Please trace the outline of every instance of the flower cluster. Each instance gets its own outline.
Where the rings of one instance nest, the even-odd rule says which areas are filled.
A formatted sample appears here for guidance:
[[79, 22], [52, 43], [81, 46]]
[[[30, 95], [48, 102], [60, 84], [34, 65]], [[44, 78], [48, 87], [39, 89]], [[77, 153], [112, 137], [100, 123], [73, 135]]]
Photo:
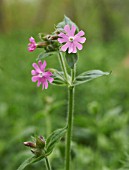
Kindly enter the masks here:
[[[68, 51], [68, 53], [77, 53], [77, 50], [82, 50], [83, 46], [81, 45], [87, 40], [85, 39], [87, 38], [83, 37], [85, 33], [82, 30], [77, 33], [77, 28], [74, 24], [70, 24], [73, 26], [67, 25], [69, 24], [65, 25], [63, 29], [60, 29], [60, 31], [55, 31], [53, 34], [44, 36], [43, 38], [41, 35], [40, 39], [43, 41], [36, 43], [36, 42], [34, 38], [32, 37], [29, 38], [28, 51], [31, 52], [35, 50], [37, 48], [44, 48], [45, 53], [43, 54], [47, 56], [51, 55], [50, 52], [56, 51], [60, 51], [64, 52]], [[52, 83], [54, 81], [53, 74], [49, 71], [45, 71], [45, 68], [47, 64], [45, 60], [43, 63], [40, 61], [39, 60], [38, 64], [34, 63], [32, 65], [34, 68], [35, 69], [31, 71], [32, 77], [32, 81], [35, 82], [37, 81], [37, 84], [38, 88], [41, 84], [42, 85], [42, 89], [47, 89], [48, 87], [48, 83]], [[76, 60], [77, 59], [73, 60], [76, 61]], [[43, 58], [45, 58], [44, 56]]]
[[37, 84], [38, 88], [42, 83], [42, 89], [47, 89], [48, 87], [48, 82], [51, 83], [52, 83], [54, 79], [50, 76], [54, 75], [49, 71], [45, 71], [45, 68], [47, 64], [45, 60], [42, 64], [42, 61], [38, 61], [38, 64], [34, 63], [32, 65], [34, 68], [35, 69], [31, 71], [32, 77], [32, 82], [36, 82], [37, 80]]

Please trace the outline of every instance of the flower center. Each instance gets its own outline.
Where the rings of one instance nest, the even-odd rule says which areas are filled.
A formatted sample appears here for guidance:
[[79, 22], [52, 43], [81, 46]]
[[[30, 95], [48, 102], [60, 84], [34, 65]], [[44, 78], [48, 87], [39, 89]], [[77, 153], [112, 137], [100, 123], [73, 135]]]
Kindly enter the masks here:
[[74, 37], [70, 36], [69, 39], [70, 42], [73, 42], [74, 41]]
[[41, 79], [44, 75], [45, 74], [41, 72], [40, 74], [39, 72], [39, 76]]

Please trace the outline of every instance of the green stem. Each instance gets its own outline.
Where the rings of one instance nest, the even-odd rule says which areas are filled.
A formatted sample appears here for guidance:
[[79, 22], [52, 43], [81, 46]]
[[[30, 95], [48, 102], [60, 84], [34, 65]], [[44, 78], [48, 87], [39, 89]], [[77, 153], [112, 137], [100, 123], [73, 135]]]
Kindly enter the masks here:
[[73, 69], [71, 69], [71, 71], [72, 83], [74, 81], [76, 74], [76, 66], [75, 64]]
[[64, 73], [65, 79], [68, 80], [67, 74], [68, 76], [67, 72], [64, 60], [63, 56], [61, 52], [59, 52], [59, 58], [62, 69]]
[[50, 162], [49, 161], [47, 157], [45, 157], [46, 164], [47, 170], [51, 170]]
[[[68, 114], [67, 123], [68, 127], [67, 131], [66, 146], [66, 170], [70, 170], [71, 153], [71, 144], [72, 134], [73, 120], [74, 104], [74, 86], [70, 86], [68, 89]], [[74, 81], [75, 75], [75, 69], [71, 70], [72, 81], [73, 79]]]

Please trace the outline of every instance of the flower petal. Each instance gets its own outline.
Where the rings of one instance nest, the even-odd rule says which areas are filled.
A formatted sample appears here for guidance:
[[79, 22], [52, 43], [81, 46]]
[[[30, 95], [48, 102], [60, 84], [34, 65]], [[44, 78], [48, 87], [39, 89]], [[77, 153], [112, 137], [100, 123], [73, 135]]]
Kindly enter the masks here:
[[31, 73], [32, 75], [36, 75], [37, 74], [36, 70], [32, 70]]
[[69, 37], [65, 34], [61, 32], [59, 35], [58, 33], [58, 37], [64, 38], [68, 38]]
[[50, 77], [46, 79], [51, 83], [54, 81], [54, 78]]
[[62, 38], [58, 38], [58, 42], [61, 43], [67, 42], [68, 40], [69, 39]]
[[69, 36], [74, 36], [76, 29], [75, 25], [72, 25], [71, 31], [71, 35]]
[[44, 73], [45, 68], [47, 65], [46, 61], [44, 61], [40, 68], [42, 72], [43, 71]]
[[71, 32], [70, 27], [67, 23], [67, 25], [65, 25], [64, 29], [67, 35], [70, 36]]
[[49, 88], [48, 87], [48, 82], [46, 80], [44, 83], [45, 89]]
[[83, 36], [85, 34], [84, 31], [80, 30], [82, 31], [80, 31], [75, 35], [78, 36]]
[[48, 71], [44, 73], [45, 77], [49, 77], [53, 75], [50, 71]]
[[32, 65], [39, 74], [41, 71], [39, 67], [36, 63], [33, 63]]
[[32, 37], [30, 37], [29, 40], [31, 43], [35, 43], [35, 39]]
[[75, 40], [78, 42], [83, 43], [87, 40], [86, 39], [85, 37], [81, 37], [77, 36], [76, 38], [75, 36]]
[[37, 86], [38, 88], [41, 84], [41, 81], [38, 81]]
[[70, 45], [70, 42], [67, 42], [66, 44], [61, 47], [61, 50], [65, 52]]
[[79, 43], [78, 42], [74, 42], [74, 45], [80, 50], [82, 50], [83, 46]]
[[32, 82], [35, 82], [40, 79], [39, 78], [38, 76], [33, 76], [32, 78]]
[[77, 50], [75, 45], [73, 45], [73, 49], [72, 53], [77, 53]]
[[41, 68], [42, 64], [42, 61], [40, 59], [38, 62], [39, 67]]
[[70, 43], [70, 44], [69, 48], [68, 53], [72, 53], [73, 51], [73, 43]]

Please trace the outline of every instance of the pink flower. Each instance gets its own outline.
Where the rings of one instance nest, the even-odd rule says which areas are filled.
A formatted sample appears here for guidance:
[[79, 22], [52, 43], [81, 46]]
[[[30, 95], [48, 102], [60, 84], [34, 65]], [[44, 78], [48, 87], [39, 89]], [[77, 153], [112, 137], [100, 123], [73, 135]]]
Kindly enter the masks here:
[[82, 30], [75, 35], [74, 36], [76, 29], [75, 25], [72, 25], [72, 26], [71, 30], [69, 25], [65, 25], [64, 29], [65, 33], [61, 32], [61, 33], [57, 35], [61, 38], [58, 38], [58, 42], [62, 44], [62, 43], [66, 43], [61, 47], [61, 50], [65, 52], [68, 48], [68, 53], [77, 53], [77, 49], [80, 50], [82, 50], [83, 46], [82, 48], [82, 44], [79, 43], [83, 43], [87, 40], [86, 39], [85, 37], [80, 37], [83, 36], [85, 34]]
[[54, 79], [50, 76], [54, 75], [49, 71], [46, 71], [45, 73], [45, 68], [47, 64], [45, 60], [42, 64], [42, 61], [38, 61], [38, 64], [34, 63], [31, 65], [33, 66], [35, 70], [33, 70], [31, 71], [32, 77], [32, 82], [36, 82], [37, 80], [37, 84], [38, 88], [42, 83], [42, 89], [47, 89], [48, 87], [48, 82], [51, 83], [52, 83]]
[[28, 51], [31, 52], [35, 50], [37, 46], [37, 45], [34, 38], [32, 37], [30, 37], [29, 40], [30, 43], [28, 45]]

